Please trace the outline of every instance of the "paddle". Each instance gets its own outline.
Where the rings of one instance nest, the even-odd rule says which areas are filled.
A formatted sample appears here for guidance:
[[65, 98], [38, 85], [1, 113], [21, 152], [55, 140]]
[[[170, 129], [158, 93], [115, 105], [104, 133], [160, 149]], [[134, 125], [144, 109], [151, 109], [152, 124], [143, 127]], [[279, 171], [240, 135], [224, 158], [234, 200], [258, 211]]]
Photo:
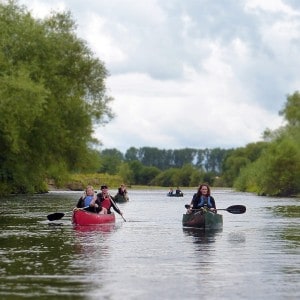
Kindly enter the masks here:
[[[246, 207], [243, 205], [232, 205], [225, 209], [216, 209], [219, 210], [224, 210], [230, 213], [235, 214], [242, 214], [246, 212]], [[190, 205], [186, 204], [185, 207], [187, 209], [191, 208], [190, 207]], [[201, 210], [199, 209], [191, 209], [194, 210]]]
[[[116, 204], [111, 195], [109, 195], [111, 201], [118, 210], [121, 211], [117, 205]], [[126, 222], [126, 219], [122, 216], [124, 215], [120, 214], [124, 221]]]
[[[70, 212], [62, 213], [58, 212], [51, 214], [47, 215], [47, 219], [50, 221], [60, 220], [63, 216], [64, 217], [65, 214], [67, 213], [74, 212], [72, 211], [68, 211]], [[78, 209], [85, 210], [83, 209], [90, 207], [88, 206], [81, 208]]]

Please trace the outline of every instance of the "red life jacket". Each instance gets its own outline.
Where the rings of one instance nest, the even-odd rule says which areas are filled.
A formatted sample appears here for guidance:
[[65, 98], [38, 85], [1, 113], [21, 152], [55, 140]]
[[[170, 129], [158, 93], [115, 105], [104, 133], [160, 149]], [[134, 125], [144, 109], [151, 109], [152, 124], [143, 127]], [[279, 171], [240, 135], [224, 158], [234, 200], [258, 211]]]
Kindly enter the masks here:
[[107, 197], [102, 199], [104, 200], [101, 202], [102, 207], [106, 208], [108, 211], [110, 209], [111, 205], [110, 199], [111, 198]]

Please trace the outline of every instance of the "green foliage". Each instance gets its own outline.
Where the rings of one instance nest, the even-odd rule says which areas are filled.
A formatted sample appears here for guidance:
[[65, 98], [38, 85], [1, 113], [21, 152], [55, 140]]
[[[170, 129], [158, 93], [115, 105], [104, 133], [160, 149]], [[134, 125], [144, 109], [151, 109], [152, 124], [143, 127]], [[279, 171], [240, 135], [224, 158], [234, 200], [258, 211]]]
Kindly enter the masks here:
[[117, 175], [102, 174], [96, 173], [91, 173], [89, 174], [74, 174], [69, 176], [68, 181], [63, 185], [72, 190], [83, 190], [87, 187], [85, 186], [92, 185], [96, 191], [98, 188], [100, 192], [100, 186], [105, 184], [106, 186], [107, 184], [110, 189], [119, 187], [122, 182], [122, 179]]
[[161, 170], [165, 170], [171, 168], [181, 168], [183, 165], [190, 164], [200, 169], [204, 169], [208, 172], [213, 172], [217, 174], [221, 172], [222, 164], [225, 156], [231, 150], [219, 149], [221, 148], [199, 150], [195, 149], [186, 148], [182, 149], [170, 150], [160, 149], [153, 147], [143, 147], [138, 149], [131, 146], [126, 152], [124, 157], [126, 162], [136, 161], [140, 161], [143, 165], [148, 166], [152, 166], [156, 167]]
[[245, 147], [241, 147], [230, 151], [226, 157], [225, 157], [222, 169], [223, 172], [222, 177], [224, 182], [226, 186], [233, 186], [235, 179], [239, 177], [241, 169], [242, 169], [251, 163], [257, 160], [260, 156], [263, 151], [267, 146], [267, 142], [258, 142], [256, 143], [250, 143]]
[[84, 42], [75, 35], [75, 25], [69, 13], [54, 13], [49, 17], [42, 20], [35, 20], [24, 7], [18, 7], [13, 0], [6, 5], [0, 3], [0, 34], [1, 38], [0, 53], [0, 187], [5, 187], [5, 191], [18, 192], [35, 192], [47, 189], [44, 181], [52, 176], [61, 182], [68, 172], [93, 170], [92, 161], [97, 162], [95, 153], [91, 147], [97, 141], [92, 138], [94, 122], [103, 123], [108, 122], [113, 116], [108, 105], [112, 99], [106, 95], [104, 80], [108, 74], [103, 64], [99, 59], [95, 58]]
[[177, 185], [176, 183], [175, 185], [177, 173], [179, 172], [179, 169], [173, 168], [171, 168], [164, 171], [163, 171], [159, 174], [151, 181], [151, 185], [163, 186], [165, 187]]
[[256, 192], [260, 195], [287, 196], [296, 195], [300, 193], [300, 106], [300, 96], [298, 92], [293, 95], [288, 97], [285, 107], [280, 113], [284, 116], [288, 123], [285, 127], [280, 128], [273, 132], [269, 131], [264, 134], [269, 140], [268, 145], [255, 162], [247, 165], [242, 170], [240, 176], [235, 178], [234, 186], [238, 189], [244, 191]]
[[186, 165], [185, 165], [181, 168], [171, 168], [161, 172], [151, 181], [151, 185], [166, 186], [164, 187], [171, 186], [196, 186], [202, 181], [203, 177], [203, 173], [196, 169], [196, 168], [189, 164], [188, 164]]
[[120, 166], [124, 159], [123, 156], [122, 152], [116, 149], [107, 149], [100, 152], [100, 167], [98, 171], [100, 173], [107, 173], [113, 175], [117, 174]]
[[235, 187], [240, 190], [244, 190], [255, 192], [261, 195], [286, 196], [294, 195], [300, 192], [300, 144], [289, 138], [285, 138], [279, 141], [272, 142], [268, 148], [260, 158], [252, 165], [244, 169], [240, 177], [235, 181]]
[[287, 137], [281, 141], [276, 144], [273, 142], [267, 154], [263, 157], [261, 159], [266, 161], [267, 168], [265, 170], [267, 176], [263, 177], [266, 179], [260, 184], [263, 185], [264, 183], [264, 193], [272, 195], [285, 196], [294, 195], [298, 192], [300, 192], [300, 142], [297, 143], [293, 140]]
[[298, 91], [294, 93], [294, 94], [287, 97], [287, 101], [282, 111], [280, 111], [280, 114], [284, 116], [287, 121], [288, 121], [289, 125], [294, 126], [300, 126], [300, 94]]
[[130, 185], [130, 184], [134, 184], [134, 172], [130, 167], [128, 163], [126, 163], [122, 162], [118, 169], [118, 175], [122, 178], [122, 182], [124, 182]]

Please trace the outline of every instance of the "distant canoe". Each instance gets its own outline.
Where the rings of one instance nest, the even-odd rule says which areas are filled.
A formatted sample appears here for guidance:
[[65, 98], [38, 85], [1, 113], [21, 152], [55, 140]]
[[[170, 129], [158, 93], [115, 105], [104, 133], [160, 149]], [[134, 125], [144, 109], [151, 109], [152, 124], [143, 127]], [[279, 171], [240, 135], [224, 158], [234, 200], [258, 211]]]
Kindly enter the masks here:
[[168, 192], [167, 196], [172, 197], [183, 197], [183, 193], [182, 192], [178, 194], [174, 193], [171, 194], [169, 193]]
[[129, 197], [126, 195], [124, 195], [116, 194], [114, 197], [115, 202], [119, 203], [123, 203], [129, 201]]
[[201, 210], [200, 211], [194, 212], [190, 214], [183, 214], [183, 216], [182, 223], [184, 227], [188, 227], [199, 228], [207, 230], [213, 229], [214, 230], [221, 229], [223, 226], [223, 216], [219, 214], [213, 212]]
[[90, 212], [83, 210], [74, 210], [72, 218], [72, 223], [75, 225], [79, 225], [83, 226], [88, 225], [94, 225], [99, 224], [114, 223], [115, 221], [115, 217], [114, 213], [108, 214], [99, 214]]

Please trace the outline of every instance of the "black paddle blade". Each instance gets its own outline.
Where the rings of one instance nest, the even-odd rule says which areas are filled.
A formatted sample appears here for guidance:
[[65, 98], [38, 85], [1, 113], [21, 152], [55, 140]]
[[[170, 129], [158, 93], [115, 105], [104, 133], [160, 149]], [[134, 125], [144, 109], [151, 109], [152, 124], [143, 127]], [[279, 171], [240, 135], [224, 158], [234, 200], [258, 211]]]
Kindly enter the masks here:
[[51, 221], [58, 220], [62, 218], [65, 214], [63, 213], [52, 213], [54, 214], [49, 214], [47, 217], [48, 220]]
[[226, 210], [231, 213], [234, 214], [242, 214], [246, 212], [246, 207], [243, 205], [235, 205], [228, 207]]

